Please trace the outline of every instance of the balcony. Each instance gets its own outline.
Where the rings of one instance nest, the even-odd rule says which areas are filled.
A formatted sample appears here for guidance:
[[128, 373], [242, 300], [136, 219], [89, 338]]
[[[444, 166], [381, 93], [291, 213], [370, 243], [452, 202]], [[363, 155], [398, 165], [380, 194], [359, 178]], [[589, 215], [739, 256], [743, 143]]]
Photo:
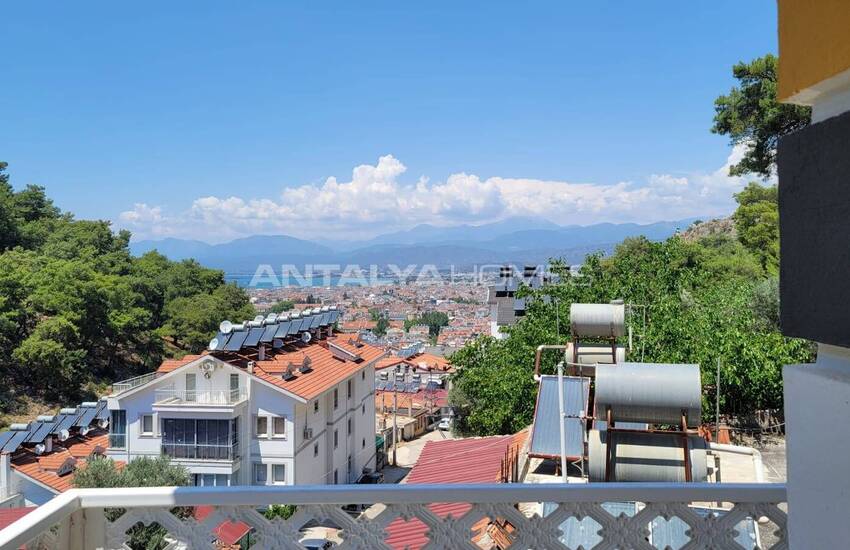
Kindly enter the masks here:
[[[577, 546], [574, 536], [586, 537], [585, 547], [653, 549], [662, 548], [669, 542], [652, 539], [662, 525], [676, 523], [680, 535], [686, 538], [683, 548], [787, 548], [785, 502], [786, 490], [783, 484], [706, 484], [604, 483], [567, 485], [557, 484], [316, 486], [204, 487], [72, 490], [58, 496], [0, 532], [0, 548], [54, 548], [62, 550], [121, 548], [128, 538], [127, 531], [140, 522], [158, 524], [166, 529], [171, 547], [212, 548], [213, 530], [226, 520], [243, 522], [253, 528], [252, 540], [264, 548], [297, 548], [305, 525], [312, 522], [337, 527], [346, 548], [399, 548], [399, 541], [387, 541], [386, 527], [393, 523], [409, 533], [412, 529], [431, 540], [430, 548], [476, 548], [472, 531], [500, 538], [499, 546], [520, 549], [564, 549]], [[297, 504], [297, 512], [289, 520], [268, 521], [256, 509], [279, 503]], [[216, 510], [200, 522], [179, 518], [171, 512], [176, 506], [212, 505]], [[442, 515], [433, 503], [468, 503], [456, 517]], [[634, 513], [612, 515], [603, 503], [635, 503]], [[355, 518], [340, 508], [349, 503], [377, 503]], [[756, 525], [757, 539], [740, 544], [741, 524]], [[113, 521], [106, 520], [104, 508], [125, 508], [124, 514]], [[721, 503], [718, 513], [695, 513], [696, 508], [715, 507]], [[540, 510], [540, 503], [549, 503], [546, 516], [520, 510]], [[565, 529], [571, 532], [570, 540], [565, 539]], [[498, 535], [486, 526], [495, 526]]]
[[112, 384], [112, 388], [111, 395], [117, 395], [126, 391], [147, 383], [156, 378], [156, 373], [149, 373], [144, 375], [139, 376], [125, 380]]
[[175, 405], [204, 406], [210, 405], [231, 406], [247, 400], [247, 390], [244, 388], [228, 390], [176, 390], [172, 388], [156, 389], [154, 397], [154, 405], [159, 407]]
[[233, 461], [239, 458], [238, 442], [222, 445], [214, 444], [181, 444], [163, 443], [161, 447], [161, 453], [174, 459], [199, 460], [216, 460]]

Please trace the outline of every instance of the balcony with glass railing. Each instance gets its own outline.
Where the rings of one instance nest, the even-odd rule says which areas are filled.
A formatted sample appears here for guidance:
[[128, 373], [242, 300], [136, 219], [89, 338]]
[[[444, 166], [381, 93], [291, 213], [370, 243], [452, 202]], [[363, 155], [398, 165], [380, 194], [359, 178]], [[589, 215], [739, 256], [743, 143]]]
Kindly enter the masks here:
[[156, 373], [154, 372], [128, 379], [112, 384], [111, 395], [117, 395], [126, 391], [147, 383], [156, 378]]
[[155, 389], [154, 396], [154, 406], [160, 406], [183, 405], [207, 405], [232, 406], [247, 400], [247, 390], [244, 388], [225, 390], [177, 390], [173, 388]]
[[[400, 533], [415, 533], [428, 548], [505, 548], [526, 549], [609, 548], [653, 550], [671, 545], [669, 533], [677, 533], [678, 547], [730, 549], [787, 548], [784, 484], [729, 484], [599, 483], [593, 484], [396, 485], [362, 485], [150, 488], [69, 490], [0, 531], [0, 548], [55, 548], [60, 550], [123, 548], [136, 524], [157, 524], [168, 531], [164, 538], [170, 548], [214, 548], [215, 529], [226, 521], [244, 522], [251, 530], [252, 543], [264, 548], [298, 548], [306, 525], [323, 525], [336, 530], [345, 547], [364, 549], [403, 548]], [[296, 513], [288, 519], [267, 520], [258, 510], [280, 503], [296, 504]], [[215, 509], [202, 522], [175, 512], [179, 507], [211, 505]], [[364, 512], [353, 515], [343, 507], [352, 503], [368, 505]], [[623, 513], [609, 503], [627, 503], [631, 512]], [[446, 505], [458, 504], [451, 514], [446, 514]], [[117, 519], [116, 508], [124, 512]]]

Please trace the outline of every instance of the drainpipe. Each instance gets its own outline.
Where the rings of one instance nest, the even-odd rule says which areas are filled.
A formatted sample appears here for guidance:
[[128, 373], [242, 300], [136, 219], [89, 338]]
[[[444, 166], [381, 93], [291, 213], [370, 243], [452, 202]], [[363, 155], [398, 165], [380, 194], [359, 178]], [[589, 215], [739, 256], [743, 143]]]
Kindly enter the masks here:
[[708, 448], [712, 450], [744, 455], [750, 455], [752, 458], [755, 471], [756, 483], [764, 483], [763, 468], [763, 464], [761, 454], [758, 450], [748, 447], [717, 443], [713, 442], [708, 442]]

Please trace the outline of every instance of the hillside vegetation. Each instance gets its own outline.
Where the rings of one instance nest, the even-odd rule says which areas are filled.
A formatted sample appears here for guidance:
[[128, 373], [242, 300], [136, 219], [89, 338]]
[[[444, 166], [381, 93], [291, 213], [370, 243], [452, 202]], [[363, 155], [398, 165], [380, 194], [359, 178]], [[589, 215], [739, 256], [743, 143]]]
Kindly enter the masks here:
[[10, 185], [5, 163], [0, 163], [0, 364], [5, 382], [0, 387], [0, 414], [14, 413], [21, 405], [23, 396], [56, 405], [97, 396], [97, 389], [106, 383], [152, 370], [166, 356], [202, 350], [222, 318], [246, 319], [254, 314], [245, 292], [233, 285], [225, 284], [222, 271], [207, 269], [192, 260], [173, 262], [153, 250], [139, 258], [132, 257], [128, 248], [130, 232], [114, 232], [107, 221], [75, 220], [72, 214], [60, 211], [38, 186], [29, 186], [17, 192]]

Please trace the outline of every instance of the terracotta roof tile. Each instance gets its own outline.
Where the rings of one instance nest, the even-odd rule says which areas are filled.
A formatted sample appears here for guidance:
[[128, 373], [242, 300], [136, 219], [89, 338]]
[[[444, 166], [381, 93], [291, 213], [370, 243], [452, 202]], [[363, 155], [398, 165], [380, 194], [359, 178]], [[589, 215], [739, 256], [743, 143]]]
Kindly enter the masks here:
[[63, 442], [54, 442], [52, 452], [41, 455], [37, 455], [29, 449], [22, 448], [11, 458], [11, 467], [18, 472], [39, 482], [58, 492], [63, 492], [73, 487], [74, 471], [62, 475], [58, 473], [63, 465], [70, 460], [78, 468], [85, 464], [85, 459], [95, 452], [102, 453], [107, 446], [108, 434], [105, 430], [96, 429], [86, 436], [77, 435]]
[[157, 369], [156, 373], [168, 373], [193, 361], [201, 357], [206, 354], [199, 354], [197, 355], [187, 355], [179, 359], [169, 359], [164, 361]]

